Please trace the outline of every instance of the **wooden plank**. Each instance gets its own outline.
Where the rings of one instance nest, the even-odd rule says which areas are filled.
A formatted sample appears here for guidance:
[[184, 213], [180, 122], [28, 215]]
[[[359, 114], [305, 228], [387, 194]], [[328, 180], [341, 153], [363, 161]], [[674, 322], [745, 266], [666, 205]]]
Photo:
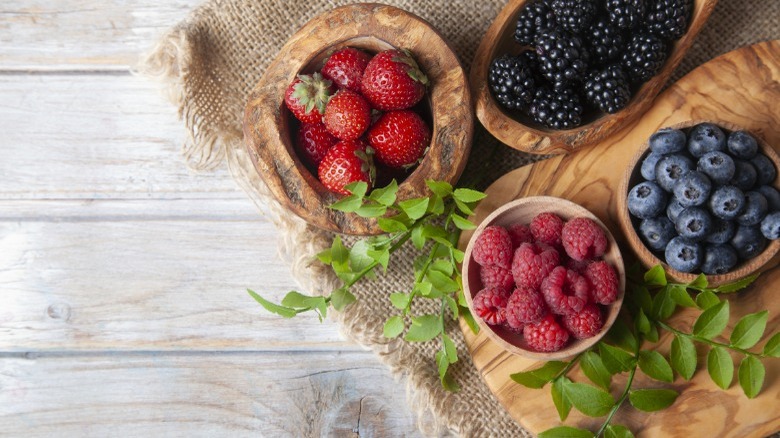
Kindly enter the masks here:
[[4, 436], [42, 437], [57, 436], [236, 436], [299, 437], [420, 436], [414, 426], [414, 418], [406, 406], [403, 386], [396, 383], [369, 352], [335, 353], [303, 353], [167, 354], [16, 357], [0, 358], [0, 429]]

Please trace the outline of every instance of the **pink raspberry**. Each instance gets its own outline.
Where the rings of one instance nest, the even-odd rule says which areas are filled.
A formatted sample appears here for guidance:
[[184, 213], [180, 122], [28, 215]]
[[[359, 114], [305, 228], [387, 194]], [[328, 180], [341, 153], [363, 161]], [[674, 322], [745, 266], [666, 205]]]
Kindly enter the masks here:
[[589, 265], [586, 269], [584, 275], [590, 285], [590, 293], [593, 302], [606, 305], [616, 301], [619, 291], [619, 284], [617, 275], [614, 269], [606, 261], [597, 261]]
[[518, 247], [523, 243], [532, 243], [534, 239], [529, 227], [523, 224], [513, 224], [508, 230], [514, 248]]
[[503, 326], [505, 329], [511, 332], [516, 334], [521, 335], [526, 324], [522, 324], [518, 327], [512, 327], [507, 321]]
[[589, 260], [580, 261], [572, 259], [569, 259], [565, 266], [569, 269], [574, 271], [581, 275], [583, 275], [588, 266], [593, 262]]
[[502, 290], [498, 288], [486, 288], [477, 293], [473, 300], [473, 306], [477, 315], [490, 325], [500, 325], [506, 322], [505, 309], [508, 299], [508, 295]]
[[507, 230], [500, 226], [487, 226], [476, 239], [472, 253], [475, 261], [482, 266], [487, 266], [492, 265], [510, 269], [512, 257], [512, 244], [511, 239]]
[[541, 292], [546, 302], [552, 313], [562, 315], [580, 311], [588, 303], [589, 297], [589, 286], [587, 280], [582, 276], [571, 270], [568, 270], [564, 267], [558, 266], [543, 280], [541, 287]]
[[515, 285], [511, 271], [498, 266], [480, 266], [480, 276], [483, 288], [500, 288], [508, 293], [512, 291]]
[[526, 287], [534, 289], [539, 289], [543, 280], [559, 263], [559, 255], [556, 250], [551, 249], [541, 250], [537, 245], [530, 243], [523, 243], [515, 252], [512, 263], [512, 271], [517, 287]]
[[523, 334], [526, 342], [531, 349], [542, 352], [554, 352], [560, 350], [569, 341], [569, 333], [558, 323], [553, 315], [548, 315], [538, 323], [525, 326]]
[[594, 221], [588, 218], [580, 217], [568, 221], [563, 227], [561, 239], [564, 248], [569, 257], [579, 261], [596, 258], [602, 256], [606, 251], [608, 244], [607, 238], [601, 227]]
[[516, 289], [509, 298], [506, 308], [506, 319], [509, 326], [516, 328], [520, 328], [526, 324], [539, 322], [548, 312], [543, 298], [540, 293], [533, 289], [525, 287], [521, 287]]
[[562, 321], [564, 326], [575, 338], [580, 339], [589, 338], [598, 334], [603, 326], [602, 314], [599, 308], [593, 304], [588, 304], [579, 312], [568, 314], [563, 316]]
[[536, 240], [555, 247], [560, 247], [561, 243], [562, 230], [564, 226], [564, 221], [554, 213], [546, 212], [540, 214], [533, 218], [530, 224], [530, 229], [533, 236]]

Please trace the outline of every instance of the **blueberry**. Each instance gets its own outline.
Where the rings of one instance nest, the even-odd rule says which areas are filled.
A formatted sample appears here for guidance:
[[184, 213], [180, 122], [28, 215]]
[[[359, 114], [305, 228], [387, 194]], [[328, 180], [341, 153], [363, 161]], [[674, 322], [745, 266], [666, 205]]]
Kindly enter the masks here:
[[667, 217], [673, 222], [675, 222], [680, 213], [686, 208], [673, 196], [669, 200], [666, 212]]
[[684, 132], [678, 129], [664, 128], [652, 134], [649, 140], [649, 146], [652, 151], [660, 154], [665, 155], [683, 151], [686, 145], [686, 136]]
[[767, 240], [762, 234], [759, 226], [738, 226], [734, 236], [729, 243], [733, 246], [740, 258], [744, 260], [752, 258], [761, 253], [767, 247]]
[[718, 275], [727, 273], [738, 263], [738, 256], [734, 248], [727, 244], [721, 244], [719, 245], [707, 245], [704, 249], [704, 260], [701, 266], [701, 269], [704, 274], [711, 275]]
[[774, 240], [780, 238], [780, 212], [776, 211], [766, 216], [762, 221], [760, 229], [762, 233], [767, 239]]
[[727, 145], [729, 152], [737, 158], [746, 159], [750, 159], [755, 156], [758, 151], [758, 144], [754, 137], [744, 131], [735, 131], [728, 136]]
[[735, 173], [730, 183], [744, 191], [751, 190], [757, 181], [757, 172], [754, 166], [749, 162], [737, 159], [734, 160], [735, 166]]
[[656, 181], [660, 187], [669, 192], [671, 192], [675, 181], [693, 169], [694, 165], [693, 161], [681, 154], [672, 155], [666, 156], [659, 160], [655, 169]]
[[775, 180], [777, 173], [774, 165], [770, 159], [765, 155], [759, 153], [749, 161], [753, 165], [757, 172], [757, 176], [756, 185], [764, 185], [771, 184]]
[[652, 251], [659, 251], [664, 249], [671, 239], [676, 236], [675, 227], [673, 223], [667, 218], [663, 216], [646, 219], [642, 220], [639, 230], [643, 240]]
[[656, 152], [651, 152], [642, 162], [640, 170], [642, 177], [647, 180], [652, 181], [656, 179], [655, 174], [655, 167], [657, 163], [664, 155]]
[[691, 171], [678, 179], [673, 186], [673, 193], [678, 202], [685, 207], [689, 207], [703, 205], [709, 197], [712, 187], [710, 180], [705, 174], [697, 171]]
[[713, 219], [709, 212], [703, 208], [699, 207], [688, 207], [679, 214], [675, 223], [675, 227], [679, 236], [683, 237], [691, 241], [699, 241], [703, 240], [709, 235], [713, 228]]
[[715, 125], [708, 123], [703, 123], [693, 127], [689, 133], [688, 150], [694, 157], [699, 158], [708, 152], [717, 151], [726, 151], [726, 137], [722, 130]]
[[736, 228], [734, 222], [714, 218], [711, 232], [705, 239], [706, 242], [716, 244], [724, 244], [729, 242], [734, 235]]
[[667, 194], [655, 183], [651, 181], [644, 181], [633, 187], [629, 193], [627, 202], [629, 211], [635, 216], [642, 219], [654, 217], [661, 213], [666, 206]]
[[743, 213], [736, 218], [738, 225], [750, 226], [759, 224], [765, 217], [768, 211], [768, 205], [765, 197], [760, 193], [756, 191], [750, 191], [745, 194], [745, 207]]
[[746, 202], [744, 193], [738, 188], [734, 186], [723, 186], [716, 189], [710, 197], [708, 205], [711, 212], [718, 218], [726, 220], [734, 220], [743, 212]]
[[698, 243], [692, 242], [678, 235], [670, 241], [665, 250], [665, 259], [667, 264], [674, 269], [683, 272], [693, 272], [702, 265], [704, 256], [702, 247]]
[[697, 170], [707, 175], [711, 180], [713, 184], [722, 185], [727, 183], [733, 178], [735, 171], [735, 165], [733, 159], [726, 153], [718, 151], [713, 151], [702, 156], [697, 163]]
[[780, 192], [772, 186], [766, 185], [755, 189], [759, 192], [764, 195], [767, 200], [769, 209], [769, 211], [780, 210]]

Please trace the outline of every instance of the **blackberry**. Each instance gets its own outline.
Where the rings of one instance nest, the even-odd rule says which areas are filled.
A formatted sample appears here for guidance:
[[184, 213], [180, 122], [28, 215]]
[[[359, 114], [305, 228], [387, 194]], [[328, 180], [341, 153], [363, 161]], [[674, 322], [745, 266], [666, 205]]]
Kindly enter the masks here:
[[555, 14], [558, 24], [564, 29], [575, 33], [579, 33], [588, 28], [588, 27], [597, 14], [597, 4], [595, 0], [552, 0], [551, 7]]
[[616, 65], [612, 65], [604, 69], [593, 71], [589, 76], [585, 84], [586, 99], [591, 104], [599, 108], [601, 111], [612, 114], [617, 112], [627, 105], [631, 97], [628, 78], [620, 66]]
[[605, 5], [611, 22], [622, 29], [630, 29], [639, 27], [643, 22], [646, 9], [646, 0], [607, 0]]
[[532, 45], [538, 33], [542, 30], [549, 28], [554, 28], [556, 24], [555, 16], [547, 1], [539, 0], [530, 3], [522, 9], [518, 17], [514, 37], [517, 42], [524, 45]]
[[645, 82], [654, 76], [661, 70], [668, 55], [666, 43], [656, 36], [652, 34], [647, 34], [639, 33], [633, 35], [622, 57], [622, 63], [633, 82]]
[[531, 102], [533, 98], [534, 83], [533, 74], [531, 70], [524, 60], [519, 56], [504, 55], [493, 60], [490, 67], [488, 78], [490, 88], [494, 95], [501, 105], [510, 110], [525, 110]]
[[622, 31], [605, 17], [599, 17], [591, 26], [584, 35], [593, 64], [604, 64], [619, 59], [626, 46], [627, 41]]
[[533, 102], [530, 107], [530, 114], [534, 119], [537, 122], [553, 129], [568, 129], [576, 127], [581, 124], [581, 118], [583, 111], [583, 107], [578, 96], [571, 89], [554, 90], [544, 87], [537, 89]]
[[650, 0], [647, 6], [646, 23], [646, 27], [650, 32], [667, 41], [673, 41], [683, 36], [687, 30], [692, 13], [694, 4], [694, 0]]
[[540, 32], [536, 40], [536, 50], [539, 61], [539, 68], [542, 75], [550, 81], [555, 89], [562, 89], [571, 84], [583, 82], [587, 70], [589, 55], [580, 37], [565, 31], [552, 29]]

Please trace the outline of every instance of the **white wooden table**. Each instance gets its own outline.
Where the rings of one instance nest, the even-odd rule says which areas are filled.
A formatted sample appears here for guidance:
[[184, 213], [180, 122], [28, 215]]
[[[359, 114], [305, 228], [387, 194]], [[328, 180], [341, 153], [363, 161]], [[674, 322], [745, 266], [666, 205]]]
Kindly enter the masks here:
[[372, 354], [341, 339], [333, 322], [319, 323], [313, 316], [286, 321], [263, 312], [244, 291], [249, 286], [277, 300], [295, 285], [285, 262], [276, 254], [276, 228], [261, 215], [224, 169], [198, 175], [187, 170], [178, 152], [186, 134], [173, 109], [164, 99], [157, 84], [130, 74], [130, 68], [167, 28], [182, 19], [200, 0], [4, 0], [0, 6], [0, 343], [0, 436], [416, 436], [415, 420], [406, 404], [404, 388]]

